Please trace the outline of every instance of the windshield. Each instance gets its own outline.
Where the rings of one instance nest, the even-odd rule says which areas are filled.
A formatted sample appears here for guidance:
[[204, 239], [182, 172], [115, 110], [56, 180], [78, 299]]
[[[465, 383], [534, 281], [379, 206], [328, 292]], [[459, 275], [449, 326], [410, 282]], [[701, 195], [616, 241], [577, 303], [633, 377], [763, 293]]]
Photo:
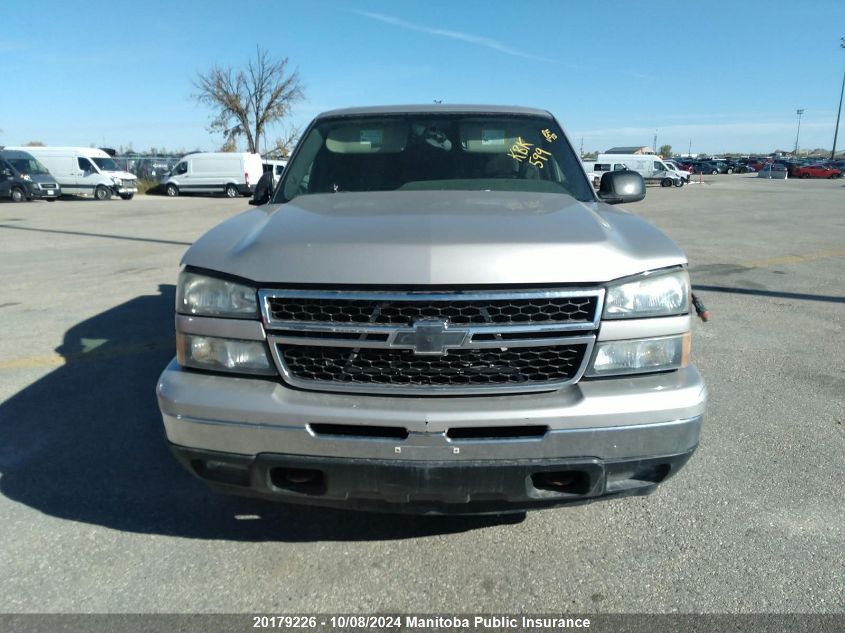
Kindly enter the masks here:
[[92, 157], [92, 159], [99, 169], [103, 171], [122, 171], [118, 166], [115, 161], [111, 158]]
[[458, 114], [402, 114], [325, 120], [313, 127], [303, 140], [294, 158], [284, 171], [284, 182], [278, 191], [275, 202], [284, 202], [301, 195], [332, 193], [411, 190], [519, 191], [568, 194], [583, 202], [595, 199], [579, 161], [552, 118], [537, 116]]
[[39, 162], [33, 158], [14, 158], [7, 161], [22, 175], [30, 175], [49, 174], [48, 170]]

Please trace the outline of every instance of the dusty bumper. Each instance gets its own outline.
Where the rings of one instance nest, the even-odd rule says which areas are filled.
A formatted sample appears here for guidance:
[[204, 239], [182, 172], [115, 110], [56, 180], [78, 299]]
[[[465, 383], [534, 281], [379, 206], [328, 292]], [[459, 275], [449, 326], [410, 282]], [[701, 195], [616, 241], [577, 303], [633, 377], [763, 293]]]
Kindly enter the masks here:
[[192, 449], [171, 445], [171, 450], [187, 469], [218, 491], [282, 501], [366, 510], [426, 514], [474, 514], [510, 512], [557, 505], [589, 502], [601, 497], [649, 494], [660, 483], [675, 474], [687, 461], [694, 450], [644, 459], [604, 460], [587, 458], [573, 459], [413, 461], [312, 457], [263, 453], [254, 457]]
[[[589, 499], [608, 494], [645, 493], [681, 467], [697, 445], [707, 392], [695, 367], [666, 374], [625, 379], [586, 381], [556, 392], [521, 396], [442, 398], [362, 397], [291, 390], [274, 381], [207, 375], [182, 370], [172, 362], [159, 380], [158, 397], [168, 439], [187, 468], [216, 487], [243, 494], [256, 494], [285, 500], [378, 509], [410, 510], [426, 512], [495, 511]], [[454, 439], [456, 429], [540, 426], [546, 430], [537, 437], [501, 437], [494, 439]], [[405, 437], [354, 437], [314, 432], [320, 425], [371, 426], [403, 429]], [[545, 472], [569, 472], [573, 481], [556, 490], [548, 490], [534, 481]]]

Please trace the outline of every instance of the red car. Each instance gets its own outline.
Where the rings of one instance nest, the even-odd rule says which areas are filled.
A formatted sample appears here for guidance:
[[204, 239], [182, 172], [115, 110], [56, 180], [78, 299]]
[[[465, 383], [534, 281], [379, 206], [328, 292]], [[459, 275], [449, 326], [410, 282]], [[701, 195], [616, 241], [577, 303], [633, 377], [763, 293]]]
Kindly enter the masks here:
[[792, 176], [799, 178], [838, 178], [842, 176], [842, 171], [838, 169], [826, 167], [821, 165], [811, 165], [809, 166], [803, 166], [795, 167]]

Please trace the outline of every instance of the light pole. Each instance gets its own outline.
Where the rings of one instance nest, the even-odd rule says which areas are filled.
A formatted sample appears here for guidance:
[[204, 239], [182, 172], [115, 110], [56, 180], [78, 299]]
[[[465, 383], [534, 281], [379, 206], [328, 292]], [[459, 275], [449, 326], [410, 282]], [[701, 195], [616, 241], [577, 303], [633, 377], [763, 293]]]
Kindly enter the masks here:
[[793, 155], [797, 156], [799, 146], [800, 128], [801, 118], [804, 112], [804, 109], [796, 109], [796, 113], [798, 117], [798, 126], [795, 144]]
[[[840, 93], [840, 99], [838, 112], [833, 143], [833, 147], [831, 153], [831, 161], [835, 158], [836, 147], [838, 132], [840, 118], [841, 114], [843, 97], [843, 93], [845, 93], [845, 72], [843, 72], [843, 78], [842, 87]], [[839, 47], [845, 49], [845, 38], [840, 38], [841, 42]]]

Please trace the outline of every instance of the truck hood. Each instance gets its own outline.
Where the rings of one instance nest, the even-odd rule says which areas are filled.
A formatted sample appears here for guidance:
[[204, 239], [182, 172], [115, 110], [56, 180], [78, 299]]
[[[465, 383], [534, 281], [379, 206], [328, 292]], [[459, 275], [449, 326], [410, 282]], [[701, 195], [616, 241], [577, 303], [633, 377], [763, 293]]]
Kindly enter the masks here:
[[671, 239], [641, 218], [599, 202], [580, 202], [567, 195], [514, 192], [465, 191], [418, 191], [305, 195], [285, 204], [260, 207], [231, 218], [206, 233], [185, 253], [183, 264], [239, 276], [260, 284], [389, 285], [414, 285], [564, 284], [576, 282], [602, 282], [652, 269], [686, 263], [686, 256]]

